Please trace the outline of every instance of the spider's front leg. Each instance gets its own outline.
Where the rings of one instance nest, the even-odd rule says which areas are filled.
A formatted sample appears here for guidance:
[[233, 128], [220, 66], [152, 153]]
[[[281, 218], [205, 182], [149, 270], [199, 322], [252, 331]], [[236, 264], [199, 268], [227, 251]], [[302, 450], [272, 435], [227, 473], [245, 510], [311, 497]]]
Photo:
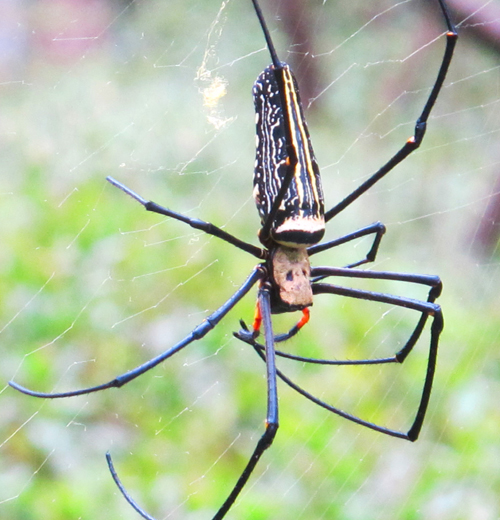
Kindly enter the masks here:
[[[232, 506], [249, 479], [253, 471], [265, 450], [271, 446], [279, 426], [278, 417], [277, 374], [275, 361], [274, 340], [271, 317], [271, 307], [269, 289], [264, 282], [259, 290], [258, 302], [261, 310], [266, 342], [265, 353], [267, 388], [267, 409], [264, 433], [259, 440], [247, 464], [229, 495], [212, 519], [213, 520], [222, 520]], [[146, 520], [156, 520], [152, 516], [145, 512], [130, 495], [125, 488], [118, 476], [109, 453], [106, 456], [113, 479], [124, 497], [135, 510]]]

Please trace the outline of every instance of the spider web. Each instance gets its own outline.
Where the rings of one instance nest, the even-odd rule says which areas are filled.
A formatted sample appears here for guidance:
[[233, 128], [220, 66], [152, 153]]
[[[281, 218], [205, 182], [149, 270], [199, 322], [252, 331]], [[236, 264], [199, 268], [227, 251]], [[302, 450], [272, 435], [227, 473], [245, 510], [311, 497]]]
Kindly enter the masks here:
[[[45, 401], [19, 394], [5, 384], [11, 379], [37, 390], [50, 391], [81, 388], [107, 381], [172, 346], [238, 289], [256, 261], [240, 250], [170, 220], [148, 213], [104, 180], [110, 174], [144, 196], [181, 212], [216, 223], [242, 239], [255, 243], [259, 222], [251, 195], [251, 173], [254, 157], [254, 118], [250, 85], [270, 60], [249, 0], [183, 0], [123, 2], [48, 0], [27, 3], [3, 1], [0, 59], [2, 178], [1, 272], [0, 515], [8, 520], [138, 518], [119, 494], [105, 464], [104, 453], [109, 449], [126, 488], [155, 518], [211, 518], [233, 486], [263, 430], [266, 403], [264, 366], [249, 348], [232, 337], [240, 317], [251, 323], [255, 293], [244, 299], [214, 332], [123, 388], [75, 398]], [[436, 381], [421, 438], [413, 444], [378, 434], [327, 413], [280, 384], [280, 430], [227, 518], [322, 519], [498, 519], [500, 476], [498, 469], [498, 259], [495, 210], [499, 203], [500, 70], [495, 49], [477, 41], [475, 30], [498, 25], [491, 2], [485, 0], [456, 17], [461, 36], [447, 81], [432, 115], [422, 148], [328, 225], [327, 237], [334, 238], [381, 219], [388, 228], [373, 270], [440, 274], [446, 287], [440, 299], [445, 317]], [[430, 3], [406, 0], [399, 2], [261, 2], [280, 57], [297, 70], [329, 209], [389, 158], [409, 138], [433, 81], [444, 50], [443, 22]], [[328, 402], [376, 423], [406, 430], [415, 414], [428, 352], [427, 334], [403, 366], [314, 368], [282, 360], [280, 367], [300, 384]], [[413, 312], [323, 295], [315, 301], [310, 325], [283, 348], [300, 355], [344, 359], [391, 355], [404, 343], [416, 318]], [[313, 258], [315, 264], [340, 266], [362, 258], [371, 244], [362, 241]], [[427, 294], [404, 284], [364, 284], [354, 286], [423, 299]], [[277, 316], [276, 327], [281, 332], [297, 317]]]

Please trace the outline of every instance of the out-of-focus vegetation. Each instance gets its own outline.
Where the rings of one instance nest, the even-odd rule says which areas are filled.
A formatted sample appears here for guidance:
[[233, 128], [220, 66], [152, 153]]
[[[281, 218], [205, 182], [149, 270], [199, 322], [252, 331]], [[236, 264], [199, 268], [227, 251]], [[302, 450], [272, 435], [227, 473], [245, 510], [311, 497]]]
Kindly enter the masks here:
[[[251, 197], [254, 144], [254, 119], [250, 85], [270, 60], [249, 0], [231, 0], [221, 12], [221, 0], [138, 1], [132, 4], [46, 1], [29, 3], [12, 13], [12, 31], [2, 34], [5, 55], [0, 83], [1, 262], [0, 373], [4, 385], [11, 378], [31, 388], [48, 391], [79, 388], [107, 381], [172, 346], [237, 290], [256, 260], [230, 246], [145, 210], [104, 181], [111, 174], [144, 196], [177, 210], [215, 223], [255, 244], [259, 220]], [[380, 219], [389, 228], [373, 269], [440, 274], [446, 287], [440, 300], [446, 315], [435, 385], [422, 437], [414, 444], [386, 437], [331, 415], [280, 384], [280, 431], [228, 519], [427, 519], [496, 519], [500, 514], [499, 374], [498, 252], [478, 239], [499, 172], [500, 84], [498, 57], [468, 38], [464, 26], [447, 82], [432, 117], [422, 149], [329, 225], [330, 239]], [[210, 519], [235, 482], [262, 431], [266, 404], [264, 366], [250, 348], [231, 337], [240, 317], [252, 321], [255, 293], [245, 299], [210, 335], [123, 388], [71, 399], [41, 401], [2, 387], [0, 394], [0, 517], [13, 520], [132, 519], [138, 517], [118, 493], [105, 464], [104, 452], [112, 451], [118, 472], [132, 495], [157, 518]], [[313, 30], [319, 96], [308, 111], [310, 129], [324, 179], [326, 204], [332, 206], [392, 155], [410, 135], [441, 60], [445, 38], [426, 45], [445, 29], [441, 21], [413, 0], [386, 11], [391, 2], [304, 2]], [[404, 366], [311, 368], [284, 361], [281, 366], [300, 384], [332, 404], [381, 424], [406, 429], [416, 411], [426, 360], [429, 336], [425, 334]], [[311, 324], [286, 347], [296, 353], [342, 359], [387, 355], [400, 348], [418, 316], [363, 302], [320, 296], [313, 309]], [[313, 258], [316, 265], [344, 265], [365, 255], [369, 240]], [[261, 1], [282, 59], [298, 58], [265, 0]], [[420, 298], [427, 294], [402, 284], [362, 285], [357, 286]], [[279, 316], [275, 324], [281, 331], [296, 318]], [[203, 106], [204, 91], [219, 101], [214, 107]], [[225, 97], [216, 87], [225, 83]]]

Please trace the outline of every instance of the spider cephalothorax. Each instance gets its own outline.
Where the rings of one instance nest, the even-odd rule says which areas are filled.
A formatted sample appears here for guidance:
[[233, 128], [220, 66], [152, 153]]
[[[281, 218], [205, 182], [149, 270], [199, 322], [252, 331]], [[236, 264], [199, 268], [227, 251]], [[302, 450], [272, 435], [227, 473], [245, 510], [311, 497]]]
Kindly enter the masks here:
[[313, 304], [313, 295], [310, 277], [311, 270], [309, 258], [306, 248], [292, 248], [284, 246], [277, 246], [270, 251], [270, 258], [268, 267], [273, 284], [274, 291], [271, 296], [272, 313], [288, 312], [305, 309]]

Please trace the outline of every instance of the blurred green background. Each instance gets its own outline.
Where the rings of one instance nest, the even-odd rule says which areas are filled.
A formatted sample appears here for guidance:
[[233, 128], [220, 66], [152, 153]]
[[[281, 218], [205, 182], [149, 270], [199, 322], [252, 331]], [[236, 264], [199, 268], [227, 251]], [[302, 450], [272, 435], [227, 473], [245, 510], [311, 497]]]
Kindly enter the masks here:
[[[125, 2], [42, 0], [34, 2], [2, 2], [0, 89], [1, 260], [0, 341], [0, 518], [12, 520], [87, 520], [139, 518], [116, 490], [103, 456], [110, 449], [126, 488], [156, 519], [210, 519], [234, 484], [262, 432], [266, 403], [264, 365], [249, 348], [232, 337], [240, 319], [252, 320], [256, 292], [246, 298], [212, 333], [122, 389], [69, 399], [43, 401], [17, 393], [6, 384], [12, 378], [30, 388], [47, 391], [82, 388], [112, 379], [175, 344], [229, 297], [247, 276], [256, 260], [231, 246], [146, 211], [104, 180], [110, 174], [143, 195], [178, 211], [216, 223], [243, 239], [257, 244], [258, 217], [251, 195], [255, 139], [251, 85], [270, 60], [249, 0], [182, 0]], [[373, 269], [441, 275], [445, 288], [441, 298], [445, 319], [434, 391], [421, 438], [414, 444], [378, 434], [327, 413], [280, 384], [280, 431], [227, 519], [393, 519], [488, 520], [500, 517], [499, 280], [495, 217], [499, 186], [500, 73], [498, 54], [476, 41], [466, 20], [446, 85], [433, 113], [423, 147], [328, 226], [327, 238], [334, 238], [381, 219], [388, 229]], [[445, 50], [442, 19], [423, 2], [304, 1], [292, 13], [292, 2], [261, 2], [281, 58], [293, 63], [306, 96], [315, 98], [306, 113], [322, 174], [327, 208], [332, 206], [389, 158], [411, 134]], [[289, 362], [279, 364], [294, 380], [328, 402], [380, 424], [404, 430], [411, 424], [418, 402], [428, 354], [428, 330], [403, 366], [315, 368]], [[318, 296], [309, 326], [285, 347], [293, 353], [343, 359], [390, 355], [402, 346], [417, 318], [413, 313], [348, 299]], [[363, 257], [371, 242], [364, 240], [312, 258], [316, 265], [344, 265]], [[362, 282], [352, 285], [423, 299], [426, 292], [400, 284]], [[275, 329], [283, 331], [297, 316], [278, 316]], [[308, 32], [310, 49], [292, 40], [302, 29]]]

